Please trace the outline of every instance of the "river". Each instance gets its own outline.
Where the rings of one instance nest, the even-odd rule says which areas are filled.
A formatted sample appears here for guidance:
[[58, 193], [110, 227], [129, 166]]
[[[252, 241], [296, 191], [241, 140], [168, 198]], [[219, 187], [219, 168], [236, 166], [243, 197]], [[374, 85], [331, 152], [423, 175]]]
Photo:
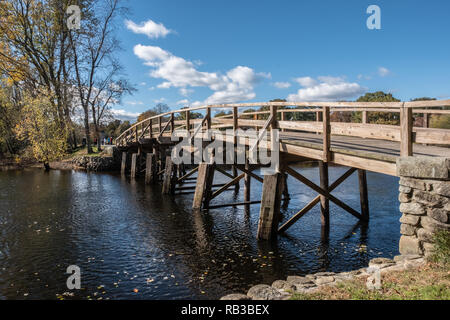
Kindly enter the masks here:
[[[398, 253], [399, 228], [398, 178], [368, 172], [368, 187], [371, 219], [367, 227], [359, 225], [354, 217], [330, 203], [331, 228], [328, 238], [321, 233], [320, 210], [317, 206], [274, 242], [257, 242], [256, 235], [260, 205], [253, 205], [248, 212], [243, 207], [219, 209], [204, 213], [191, 213], [192, 194], [174, 197], [161, 195], [160, 186], [145, 186], [142, 180], [131, 181], [116, 174], [104, 174], [73, 171], [53, 171], [46, 173], [37, 169], [0, 172], [0, 299], [216, 299], [228, 293], [244, 293], [253, 285], [263, 283], [269, 284], [288, 275], [300, 275], [322, 271], [347, 271], [367, 266], [369, 259], [376, 257], [392, 257]], [[288, 186], [292, 197], [288, 207], [283, 209], [283, 221], [295, 213], [315, 196], [314, 192], [290, 177]], [[359, 211], [359, 198], [357, 174], [353, 175], [332, 193]], [[71, 264], [81, 268], [81, 290], [68, 290], [66, 269]], [[242, 201], [242, 185], [240, 193], [225, 192], [210, 204], [217, 203]], [[318, 183], [318, 167], [297, 167], [305, 176]], [[261, 184], [252, 179], [252, 200], [260, 200]], [[330, 167], [330, 183], [346, 170], [341, 167]]]

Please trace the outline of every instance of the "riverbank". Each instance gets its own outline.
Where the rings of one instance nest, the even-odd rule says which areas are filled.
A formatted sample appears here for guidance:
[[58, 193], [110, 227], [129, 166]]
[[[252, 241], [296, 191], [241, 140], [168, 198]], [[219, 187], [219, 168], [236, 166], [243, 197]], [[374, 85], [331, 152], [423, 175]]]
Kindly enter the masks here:
[[450, 300], [450, 237], [448, 232], [442, 231], [435, 234], [433, 253], [425, 257], [418, 255], [400, 255], [393, 258], [395, 259], [377, 258], [371, 260], [368, 267], [348, 272], [335, 273], [331, 272], [321, 272], [304, 276], [288, 276], [286, 280], [276, 280], [270, 285], [262, 284], [251, 287], [246, 294], [233, 294], [222, 297], [221, 300]]
[[369, 290], [367, 287], [367, 277], [363, 277], [350, 281], [345, 281], [340, 283], [335, 286], [324, 286], [309, 294], [295, 293], [290, 300], [450, 300], [450, 273], [449, 269], [441, 265], [433, 263], [425, 263], [418, 267], [400, 271], [385, 272], [381, 277], [382, 287], [378, 290]]
[[[394, 260], [383, 258], [375, 258], [369, 263], [369, 267], [349, 272], [336, 273], [330, 272], [321, 272], [304, 276], [290, 276], [285, 280], [276, 280], [271, 286], [262, 284], [251, 287], [246, 294], [233, 294], [225, 296], [220, 300], [393, 300], [397, 299], [430, 300], [450, 300], [450, 271], [448, 266], [426, 261], [424, 257], [414, 256], [398, 256]], [[376, 273], [379, 269], [380, 277], [380, 286], [376, 288]]]
[[[79, 170], [99, 172], [112, 171], [118, 171], [120, 168], [120, 153], [114, 146], [105, 146], [103, 151], [99, 152], [94, 148], [94, 154], [87, 154], [86, 148], [82, 148], [68, 155], [63, 159], [50, 162], [50, 170]], [[44, 168], [43, 164], [30, 159], [18, 159], [9, 158], [0, 160], [0, 171], [21, 170], [28, 168]]]

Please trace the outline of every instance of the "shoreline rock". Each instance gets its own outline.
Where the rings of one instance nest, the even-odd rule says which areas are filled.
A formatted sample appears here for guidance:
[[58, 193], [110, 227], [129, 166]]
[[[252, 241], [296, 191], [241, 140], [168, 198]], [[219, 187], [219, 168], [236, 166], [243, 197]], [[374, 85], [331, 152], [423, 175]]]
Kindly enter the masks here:
[[425, 257], [417, 255], [402, 255], [394, 257], [394, 259], [380, 258], [375, 258], [370, 261], [368, 267], [357, 270], [337, 273], [329, 272], [320, 272], [303, 276], [292, 275], [288, 276], [286, 280], [276, 280], [271, 285], [263, 284], [259, 284], [251, 287], [246, 294], [237, 293], [224, 296], [219, 300], [287, 300], [291, 298], [294, 293], [311, 293], [323, 286], [333, 286], [340, 282], [369, 276], [378, 269], [382, 275], [390, 272], [406, 270], [420, 266], [425, 263]]

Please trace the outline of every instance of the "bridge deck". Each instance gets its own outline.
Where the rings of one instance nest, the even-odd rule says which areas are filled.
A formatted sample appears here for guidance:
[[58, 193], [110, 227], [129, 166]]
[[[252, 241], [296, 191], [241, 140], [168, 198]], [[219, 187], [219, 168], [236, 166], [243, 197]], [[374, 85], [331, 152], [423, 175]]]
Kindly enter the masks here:
[[[391, 175], [396, 175], [396, 161], [400, 154], [400, 142], [375, 139], [335, 135], [331, 137], [331, 151], [333, 155], [334, 162], [341, 165], [352, 164], [359, 168]], [[282, 145], [281, 150], [285, 151], [289, 154], [293, 154], [307, 158], [320, 160], [323, 144], [323, 139], [322, 134], [289, 132], [280, 134], [280, 138]], [[430, 146], [419, 144], [413, 144], [413, 156], [450, 157], [450, 148], [446, 147]]]
[[[342, 152], [346, 152], [364, 157], [391, 162], [395, 162], [398, 157], [400, 157], [400, 143], [398, 142], [356, 137], [342, 136], [332, 136], [331, 141], [332, 150]], [[307, 133], [283, 133], [279, 136], [283, 142], [312, 148], [322, 150], [322, 146], [323, 138], [321, 134]], [[414, 144], [413, 151], [413, 156], [450, 157], [450, 148], [446, 147], [430, 146], [419, 144]]]

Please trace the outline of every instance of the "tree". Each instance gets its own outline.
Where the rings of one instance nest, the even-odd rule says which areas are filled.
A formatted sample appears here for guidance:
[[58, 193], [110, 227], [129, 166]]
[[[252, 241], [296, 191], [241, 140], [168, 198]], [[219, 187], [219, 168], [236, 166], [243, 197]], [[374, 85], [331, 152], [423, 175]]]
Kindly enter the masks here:
[[0, 2], [0, 38], [1, 42], [0, 55], [0, 66], [14, 82], [19, 80], [30, 90], [37, 89], [41, 90], [45, 89], [48, 95], [54, 98], [49, 102], [55, 106], [52, 111], [55, 119], [62, 128], [70, 128], [72, 124], [71, 119], [71, 112], [68, 93], [68, 82], [69, 68], [67, 64], [70, 60], [66, 26], [65, 28], [66, 15], [65, 11], [70, 2], [69, 0], [11, 0]]
[[102, 1], [86, 1], [82, 9], [83, 16], [82, 23], [82, 27], [78, 30], [69, 30], [68, 32], [73, 58], [73, 66], [75, 73], [75, 84], [80, 104], [83, 110], [85, 134], [87, 142], [88, 153], [93, 153], [90, 137], [90, 128], [89, 124], [90, 108], [94, 106], [92, 114], [95, 115], [96, 96], [95, 92], [101, 91], [114, 83], [114, 77], [120, 70], [120, 66], [115, 57], [115, 53], [119, 48], [119, 44], [114, 33], [114, 21], [120, 16], [124, 9], [119, 6], [119, 0], [104, 0]]
[[[399, 114], [394, 113], [378, 112], [367, 112], [367, 119], [368, 123], [382, 124], [399, 125], [400, 121], [399, 118]], [[381, 91], [370, 93], [366, 93], [365, 95], [358, 98], [356, 102], [399, 102], [400, 100], [395, 98], [391, 93], [385, 93]], [[354, 122], [361, 122], [361, 112], [355, 112], [353, 115]]]
[[111, 82], [111, 79], [106, 79], [99, 88], [96, 88], [91, 103], [90, 101], [91, 107], [92, 121], [94, 126], [95, 136], [97, 140], [97, 147], [98, 151], [101, 151], [100, 127], [101, 127], [103, 119], [108, 115], [108, 112], [112, 104], [120, 103], [122, 96], [127, 93], [132, 93], [135, 89], [129, 84], [127, 80], [123, 79], [116, 82]]
[[66, 153], [67, 147], [67, 130], [58, 125], [58, 122], [53, 119], [54, 113], [54, 105], [49, 101], [54, 97], [49, 97], [45, 94], [39, 93], [34, 96], [29, 95], [24, 98], [24, 112], [20, 123], [16, 128], [18, 136], [22, 139], [28, 140], [31, 145], [35, 159], [43, 164], [46, 171], [50, 170], [50, 162], [60, 159]]
[[140, 122], [148, 118], [161, 114], [166, 113], [170, 111], [170, 109], [168, 105], [163, 103], [158, 103], [155, 107], [148, 110], [144, 112], [139, 115], [137, 121]]

